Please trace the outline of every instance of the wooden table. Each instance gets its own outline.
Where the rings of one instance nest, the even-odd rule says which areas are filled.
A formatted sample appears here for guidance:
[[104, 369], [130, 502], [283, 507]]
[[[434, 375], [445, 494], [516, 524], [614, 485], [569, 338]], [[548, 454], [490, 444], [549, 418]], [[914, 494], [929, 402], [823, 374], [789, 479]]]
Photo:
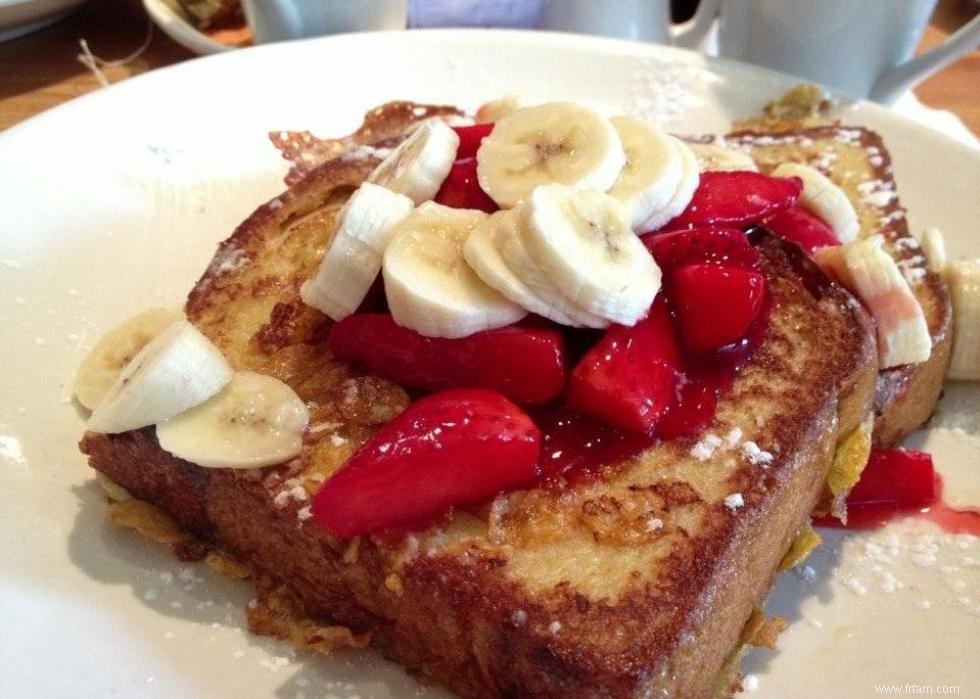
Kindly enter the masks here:
[[[147, 19], [138, 0], [92, 0], [72, 15], [41, 31], [0, 45], [0, 130], [77, 96], [99, 89], [100, 85], [95, 76], [77, 60], [80, 38], [86, 39], [93, 53], [103, 59], [119, 59], [132, 53], [143, 41], [147, 28]], [[979, 136], [980, 129], [980, 51], [976, 51], [922, 84], [916, 91], [921, 100], [928, 105], [953, 111]], [[155, 31], [151, 43], [141, 56], [123, 66], [105, 68], [104, 73], [111, 83], [152, 69], [189, 59], [193, 55], [175, 43], [159, 31]], [[922, 46], [933, 45], [968, 20], [977, 10], [977, 5], [970, 0], [943, 0], [923, 39]]]

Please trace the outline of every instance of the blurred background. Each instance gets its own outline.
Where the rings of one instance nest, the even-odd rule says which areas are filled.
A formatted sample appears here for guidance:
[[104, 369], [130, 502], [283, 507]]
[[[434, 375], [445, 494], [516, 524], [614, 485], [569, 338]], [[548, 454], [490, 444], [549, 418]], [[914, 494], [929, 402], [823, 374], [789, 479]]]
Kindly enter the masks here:
[[[0, 131], [71, 98], [146, 71], [191, 59], [197, 54], [216, 52], [250, 44], [253, 38], [239, 0], [90, 0], [77, 5], [81, 0], [46, 0], [57, 12], [39, 20], [52, 23], [24, 35], [0, 41]], [[489, 26], [536, 27], [549, 0], [408, 0], [408, 26]], [[915, 87], [915, 94], [924, 105], [954, 113], [974, 135], [980, 134], [980, 51], [975, 50]], [[920, 51], [936, 45], [976, 16], [980, 7], [975, 0], [940, 0], [917, 46]], [[0, 39], [25, 30], [19, 26], [3, 28], [5, 16], [11, 25], [11, 12], [32, 2], [25, 0], [0, 0]], [[670, 10], [675, 22], [689, 19], [697, 8], [698, 0], [671, 0]]]

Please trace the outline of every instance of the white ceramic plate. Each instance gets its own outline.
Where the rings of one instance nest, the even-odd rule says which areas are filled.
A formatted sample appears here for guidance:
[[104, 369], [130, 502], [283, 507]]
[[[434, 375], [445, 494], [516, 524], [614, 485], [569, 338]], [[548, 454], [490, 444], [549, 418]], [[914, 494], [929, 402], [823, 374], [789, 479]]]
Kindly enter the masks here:
[[59, 19], [76, 6], [80, 4], [86, 0], [0, 0], [0, 41], [11, 39], [39, 29]]
[[[184, 566], [153, 545], [103, 523], [105, 505], [76, 446], [84, 426], [68, 391], [74, 368], [104, 329], [147, 306], [178, 304], [205, 267], [216, 244], [260, 202], [278, 193], [286, 166], [265, 137], [270, 129], [309, 129], [324, 135], [349, 133], [369, 107], [397, 98], [472, 106], [505, 93], [580, 100], [649, 117], [678, 132], [724, 131], [732, 117], [754, 113], [794, 82], [786, 76], [660, 47], [565, 35], [442, 31], [346, 36], [237, 51], [154, 72], [71, 102], [0, 135], [0, 371], [3, 375], [0, 425], [0, 696], [151, 697], [277, 696], [441, 697], [440, 689], [422, 690], [397, 667], [366, 651], [316, 659], [244, 632], [243, 610], [251, 588], [217, 578], [200, 565]], [[980, 539], [943, 536], [922, 523], [906, 523], [870, 535], [834, 535], [812, 562], [813, 581], [784, 575], [772, 606], [792, 619], [777, 654], [753, 653], [746, 663], [762, 696], [871, 697], [878, 684], [959, 685], [961, 696], [980, 696], [980, 671], [976, 658], [980, 614]], [[900, 191], [914, 230], [939, 225], [955, 254], [978, 255], [980, 154], [868, 103], [843, 107], [842, 118], [880, 130], [892, 150]], [[976, 387], [951, 387], [935, 428], [922, 436], [961, 493], [980, 470], [980, 422]]]

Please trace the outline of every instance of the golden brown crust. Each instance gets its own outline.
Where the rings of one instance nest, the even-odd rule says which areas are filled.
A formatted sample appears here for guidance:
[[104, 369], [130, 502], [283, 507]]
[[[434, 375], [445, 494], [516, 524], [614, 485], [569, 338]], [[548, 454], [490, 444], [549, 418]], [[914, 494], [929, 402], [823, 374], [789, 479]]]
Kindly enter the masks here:
[[[827, 280], [796, 247], [768, 237], [761, 244], [772, 309], [764, 341], [720, 404], [710, 432], [732, 440], [703, 460], [690, 442], [666, 442], [611, 470], [607, 480], [556, 493], [533, 489], [500, 495], [489, 507], [459, 512], [425, 531], [339, 541], [309, 519], [308, 497], [375, 428], [403, 408], [408, 398], [399, 387], [331, 359], [324, 342], [327, 319], [298, 302], [298, 285], [313, 268], [332, 232], [337, 206], [372, 166], [370, 160], [327, 162], [278, 201], [261, 208], [226, 242], [187, 302], [188, 317], [221, 347], [236, 367], [263, 370], [289, 382], [312, 407], [311, 429], [301, 456], [288, 464], [259, 471], [205, 470], [162, 452], [151, 428], [116, 436], [86, 434], [81, 446], [93, 467], [170, 514], [184, 528], [248, 564], [260, 579], [289, 587], [291, 604], [317, 628], [340, 624], [358, 634], [371, 633], [373, 644], [409, 668], [468, 697], [554, 697], [707, 696], [740, 638], [743, 627], [768, 590], [779, 563], [818, 498], [838, 440], [859, 424], [870, 408], [877, 370], [869, 318], [847, 293]], [[541, 539], [527, 536], [528, 526], [561, 534]], [[821, 327], [821, 333], [800, 332], [800, 327]]]
[[770, 171], [784, 161], [806, 162], [821, 170], [845, 191], [858, 213], [862, 238], [879, 233], [885, 237], [887, 251], [899, 261], [924, 312], [933, 340], [933, 353], [926, 362], [889, 369], [880, 373], [876, 384], [874, 447], [893, 446], [927, 421], [935, 409], [949, 364], [952, 332], [951, 300], [945, 282], [929, 269], [921, 247], [909, 232], [905, 211], [900, 204], [894, 179], [890, 154], [878, 134], [861, 127], [831, 125], [780, 132], [737, 131], [725, 137], [724, 141], [751, 154], [763, 171]]
[[396, 101], [387, 103], [370, 111], [365, 115], [363, 124], [351, 135], [341, 138], [318, 138], [308, 131], [296, 132], [284, 131], [270, 132], [270, 139], [292, 166], [285, 179], [286, 184], [291, 186], [299, 182], [320, 165], [364, 146], [367, 153], [377, 149], [385, 149], [397, 144], [406, 128], [418, 120], [437, 116], [447, 117], [458, 116], [462, 114], [457, 108], [443, 105], [426, 105], [405, 101]]

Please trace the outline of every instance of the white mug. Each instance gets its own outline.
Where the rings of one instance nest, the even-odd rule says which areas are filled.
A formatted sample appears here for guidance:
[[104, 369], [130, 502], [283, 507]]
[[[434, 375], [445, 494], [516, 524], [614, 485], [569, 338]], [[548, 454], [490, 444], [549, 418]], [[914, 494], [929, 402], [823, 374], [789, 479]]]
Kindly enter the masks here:
[[243, 8], [255, 42], [263, 43], [337, 33], [377, 30], [405, 29], [407, 17], [407, 0], [243, 0]]
[[769, 67], [812, 80], [856, 97], [865, 97], [888, 104], [919, 81], [977, 47], [980, 42], [980, 17], [975, 18], [937, 47], [917, 57], [911, 57], [938, 0], [724, 0], [720, 9], [718, 41], [720, 55]]
[[670, 20], [670, 0], [544, 0], [539, 27], [543, 29], [600, 35], [662, 43], [694, 48], [701, 42], [711, 25], [716, 13], [718, 0], [701, 0], [694, 18], [685, 23], [675, 26]]

